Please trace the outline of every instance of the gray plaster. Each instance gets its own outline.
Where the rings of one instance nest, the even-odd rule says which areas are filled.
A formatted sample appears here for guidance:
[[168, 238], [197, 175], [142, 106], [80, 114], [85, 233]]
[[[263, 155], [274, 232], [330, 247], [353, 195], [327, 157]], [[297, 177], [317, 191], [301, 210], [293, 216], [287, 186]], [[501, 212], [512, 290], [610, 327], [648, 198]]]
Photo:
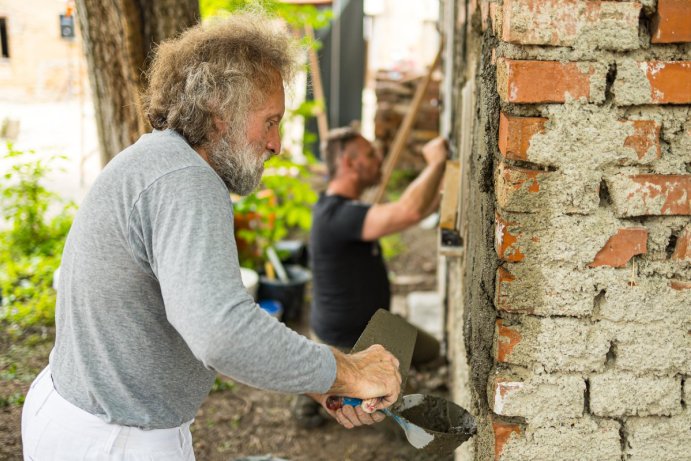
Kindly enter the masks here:
[[614, 83], [613, 90], [615, 97], [615, 102], [620, 105], [628, 105], [647, 104], [652, 101], [651, 85], [647, 78], [645, 68], [641, 66], [641, 63], [629, 58], [630, 59], [620, 59], [617, 63], [617, 77]]
[[648, 246], [646, 255], [646, 259], [651, 260], [666, 260], [668, 257], [667, 252], [667, 248], [670, 242], [671, 235], [678, 235], [681, 231], [690, 221], [689, 217], [683, 216], [675, 217], [651, 217], [647, 218], [642, 222], [649, 232], [648, 239]]
[[[602, 330], [604, 336], [609, 336], [616, 344], [616, 353], [612, 365], [615, 369], [629, 371], [638, 376], [672, 376], [678, 374], [691, 374], [691, 336], [687, 331], [691, 326], [691, 320], [689, 314], [685, 314], [686, 320], [681, 322], [672, 320], [649, 323], [615, 323], [604, 321], [597, 326]], [[676, 305], [677, 310], [688, 309], [689, 303]], [[688, 327], [680, 329], [680, 323]], [[664, 303], [664, 300], [657, 300], [656, 303]]]
[[[521, 263], [538, 265], [558, 263], [560, 266], [584, 269], [594, 260], [595, 256], [604, 246], [611, 236], [615, 235], [619, 229], [639, 225], [630, 222], [617, 219], [604, 209], [598, 207], [592, 215], [570, 215], [552, 216], [542, 213], [527, 215], [523, 214], [507, 213], [502, 214], [502, 218], [510, 223], [506, 228], [510, 234], [518, 238], [518, 242], [514, 246], [525, 256]], [[501, 233], [497, 232], [497, 240], [503, 239]]]
[[[562, 4], [553, 9], [551, 2], [534, 3], [531, 8], [526, 8], [522, 3], [514, 2], [510, 13], [512, 30], [522, 34], [529, 33], [529, 37], [523, 40], [524, 43], [550, 45], [557, 39], [559, 45], [574, 47], [578, 49], [589, 49], [628, 50], [640, 47], [637, 27], [630, 27], [631, 22], [637, 23], [639, 8], [631, 8], [626, 4], [607, 2], [601, 2], [596, 22], [594, 16], [588, 13], [585, 2]], [[568, 21], [572, 26], [568, 31], [559, 27], [556, 17], [563, 21]]]
[[585, 382], [582, 377], [573, 375], [529, 374], [525, 379], [505, 382], [498, 386], [491, 386], [488, 396], [492, 410], [497, 414], [505, 416], [519, 416], [525, 418], [527, 422], [540, 425], [565, 419], [582, 417], [584, 409], [584, 400]]
[[663, 321], [669, 325], [657, 332], [659, 336], [665, 337], [669, 328], [691, 322], [691, 311], [689, 307], [691, 303], [691, 292], [671, 289], [669, 279], [658, 277], [640, 277], [634, 276], [632, 284], [630, 275], [625, 272], [621, 272], [617, 280], [610, 280], [608, 284], [602, 283], [598, 285], [606, 292], [600, 301], [597, 312], [592, 316], [596, 320], [606, 320], [614, 322], [630, 322], [644, 324]]
[[640, 163], [648, 164], [655, 160], [655, 149], [651, 148], [640, 160], [634, 148], [624, 146], [626, 138], [635, 132], [632, 124], [622, 123], [622, 114], [610, 106], [599, 106], [571, 102], [563, 105], [552, 105], [547, 107], [541, 113], [549, 119], [545, 127], [544, 133], [535, 134], [531, 139], [527, 155], [532, 162], [558, 167], [566, 171], [587, 169], [592, 170], [629, 163], [636, 164]]
[[[662, 261], [650, 261], [642, 259], [637, 269], [639, 277], [654, 277], [659, 276], [684, 280], [691, 280], [691, 262], [687, 261], [672, 260]], [[688, 304], [691, 305], [691, 290], [682, 291], [683, 296], [688, 300]]]
[[[592, 314], [594, 305], [594, 298], [599, 293], [593, 280], [593, 272], [575, 271], [571, 268], [548, 263], [533, 265], [519, 263], [513, 264], [508, 263], [503, 265], [516, 279], [511, 282], [500, 285], [500, 306], [512, 312], [529, 313], [540, 316], [559, 316], [588, 317]], [[504, 297], [511, 301], [507, 305], [502, 302]]]
[[610, 339], [588, 320], [557, 317], [545, 318], [530, 316], [523, 316], [510, 328], [518, 332], [521, 338], [508, 356], [508, 363], [522, 365], [530, 368], [535, 372], [586, 372], [603, 371], [607, 353], [610, 347]]
[[681, 415], [669, 418], [658, 418], [652, 417], [627, 419], [624, 424], [627, 436], [626, 451], [627, 460], [634, 461], [677, 461], [691, 459], [691, 411], [687, 408]]
[[[623, 56], [620, 52], [584, 47], [574, 48], [561, 46], [555, 47], [519, 45], [503, 42], [498, 45], [496, 52], [496, 57], [505, 57], [511, 59], [534, 60], [550, 60], [566, 62], [589, 61], [599, 62], [609, 65], [617, 62]], [[653, 60], [668, 61], [691, 60], [691, 44], [679, 44], [677, 45], [659, 45], [633, 50], [626, 52], [627, 58], [643, 62]]]
[[587, 214], [594, 212], [599, 204], [598, 187], [601, 180], [601, 172], [589, 170], [571, 170], [538, 173], [537, 181], [539, 185], [539, 191], [530, 190], [534, 185], [534, 179], [529, 179], [517, 189], [511, 184], [507, 184], [502, 174], [502, 168], [498, 168], [495, 180], [495, 188], [497, 192], [497, 203], [504, 210], [516, 212], [566, 214], [570, 213]]
[[620, 424], [613, 420], [586, 417], [577, 419], [565, 420], [549, 425], [532, 425], [527, 427], [524, 437], [516, 437], [512, 435], [504, 447], [501, 461], [528, 461], [539, 460], [562, 461], [621, 461]]
[[670, 416], [681, 412], [681, 386], [680, 379], [676, 377], [665, 377], [637, 376], [633, 373], [620, 371], [607, 371], [607, 372], [590, 376], [590, 411], [593, 415], [605, 417], [640, 416]]

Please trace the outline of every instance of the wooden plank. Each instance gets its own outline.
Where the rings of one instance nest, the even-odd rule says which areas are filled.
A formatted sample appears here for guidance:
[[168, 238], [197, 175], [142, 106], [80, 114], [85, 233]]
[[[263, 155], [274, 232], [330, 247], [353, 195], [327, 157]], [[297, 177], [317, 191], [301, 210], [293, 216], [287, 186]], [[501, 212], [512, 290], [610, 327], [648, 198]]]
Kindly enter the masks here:
[[308, 51], [312, 81], [314, 98], [322, 103], [321, 110], [316, 114], [319, 138], [323, 143], [327, 138], [328, 134], [328, 121], [326, 109], [326, 100], [324, 94], [323, 86], [317, 53], [313, 45], [315, 41], [314, 31], [310, 24], [305, 24], [305, 34], [311, 42]]
[[450, 246], [440, 245], [438, 251], [439, 255], [441, 256], [462, 258], [464, 255], [464, 247], [460, 246]]
[[460, 162], [457, 160], [447, 160], [446, 165], [443, 182], [442, 197], [440, 212], [440, 222], [439, 226], [444, 229], [453, 230], [457, 230], [457, 216], [459, 209], [460, 179]]
[[390, 152], [385, 161], [381, 183], [375, 193], [372, 203], [378, 203], [382, 198], [396, 163], [402, 151], [403, 151], [416, 116], [431, 80], [433, 74], [441, 59], [443, 47], [441, 45], [427, 74], [417, 88], [409, 110], [406, 114], [401, 126], [397, 132]]

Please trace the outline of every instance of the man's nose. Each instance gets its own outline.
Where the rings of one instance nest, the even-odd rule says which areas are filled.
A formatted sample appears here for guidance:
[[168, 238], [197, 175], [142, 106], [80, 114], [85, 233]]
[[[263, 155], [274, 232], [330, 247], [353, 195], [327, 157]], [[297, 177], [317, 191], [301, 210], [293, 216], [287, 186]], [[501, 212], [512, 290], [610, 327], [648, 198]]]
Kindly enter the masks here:
[[281, 139], [280, 134], [278, 126], [270, 131], [266, 146], [266, 149], [271, 152], [275, 155], [278, 155], [281, 151]]

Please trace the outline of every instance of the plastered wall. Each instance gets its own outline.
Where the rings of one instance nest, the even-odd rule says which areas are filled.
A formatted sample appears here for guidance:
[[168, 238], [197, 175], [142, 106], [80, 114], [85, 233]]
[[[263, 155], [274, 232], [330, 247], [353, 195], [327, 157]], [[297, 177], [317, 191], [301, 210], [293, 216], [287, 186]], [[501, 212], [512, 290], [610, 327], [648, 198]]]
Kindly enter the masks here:
[[450, 350], [454, 369], [454, 399], [469, 406], [478, 419], [479, 434], [456, 454], [459, 460], [691, 460], [691, 410], [687, 407], [691, 388], [691, 177], [691, 2], [685, 0], [607, 1], [583, 0], [505, 0], [456, 2], [454, 15], [441, 18], [444, 30], [453, 30], [452, 86], [444, 101], [454, 106], [451, 134], [462, 173], [459, 232], [463, 250], [441, 258], [445, 268]]

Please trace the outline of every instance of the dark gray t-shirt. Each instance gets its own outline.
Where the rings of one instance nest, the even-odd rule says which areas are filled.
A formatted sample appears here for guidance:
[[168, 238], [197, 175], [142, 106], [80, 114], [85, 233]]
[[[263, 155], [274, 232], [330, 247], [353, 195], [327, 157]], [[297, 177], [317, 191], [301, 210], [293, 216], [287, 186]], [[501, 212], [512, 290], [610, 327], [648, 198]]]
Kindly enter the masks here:
[[327, 391], [335, 379], [336, 362], [328, 347], [310, 342], [258, 308], [242, 285], [233, 230], [232, 205], [227, 189], [215, 172], [177, 133], [168, 130], [149, 133], [114, 158], [99, 176], [80, 208], [66, 242], [59, 281], [56, 315], [57, 337], [50, 361], [55, 386], [60, 395], [75, 405], [112, 423], [149, 429], [170, 428], [192, 419], [210, 389], [217, 371], [246, 384], [265, 389], [295, 393]]
[[370, 206], [342, 196], [322, 194], [313, 209], [313, 218], [310, 236], [310, 254], [313, 277], [313, 300], [311, 314], [311, 327], [323, 342], [345, 349], [352, 348], [377, 309], [390, 309], [390, 287], [386, 268], [378, 241], [362, 241], [362, 231], [365, 219]]

